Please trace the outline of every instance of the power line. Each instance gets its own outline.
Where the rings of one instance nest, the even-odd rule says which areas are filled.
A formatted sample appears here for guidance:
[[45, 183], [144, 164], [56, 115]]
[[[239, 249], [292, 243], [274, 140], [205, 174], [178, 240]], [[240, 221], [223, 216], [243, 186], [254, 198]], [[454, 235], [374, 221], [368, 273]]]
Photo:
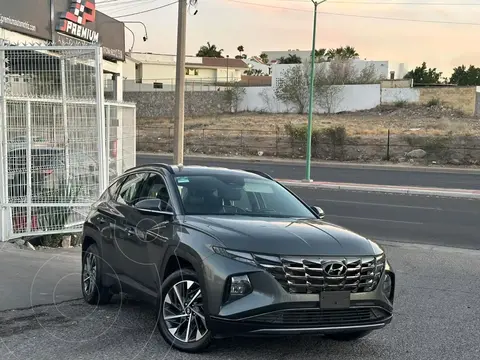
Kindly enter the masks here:
[[116, 18], [120, 18], [132, 16], [146, 13], [161, 9], [178, 3], [178, 0], [173, 2], [165, 4], [164, 5], [149, 9], [133, 13], [116, 16]]
[[[318, 14], [337, 16], [346, 17], [361, 18], [370, 19], [385, 20], [396, 21], [415, 22], [420, 23], [432, 23], [454, 25], [461, 25], [480, 26], [480, 23], [460, 22], [449, 21], [433, 20], [420, 20], [414, 19], [396, 18], [376, 16], [363, 15], [347, 14], [340, 13], [326, 12], [319, 11]], [[235, 0], [226, 0], [228, 1], [241, 4], [254, 6], [261, 7], [277, 9], [293, 11], [309, 13], [313, 12], [310, 10], [304, 9], [300, 9], [285, 7], [270, 5], [261, 4], [241, 1]]]
[[[339, 4], [344, 4], [367, 5], [407, 5], [430, 6], [480, 6], [480, 3], [445, 3], [437, 2], [439, 3], [421, 2], [402, 2], [370, 1], [342, 1], [330, 0], [325, 3], [332, 4], [330, 3]], [[275, 0], [280, 2], [301, 3], [311, 3], [311, 0]]]

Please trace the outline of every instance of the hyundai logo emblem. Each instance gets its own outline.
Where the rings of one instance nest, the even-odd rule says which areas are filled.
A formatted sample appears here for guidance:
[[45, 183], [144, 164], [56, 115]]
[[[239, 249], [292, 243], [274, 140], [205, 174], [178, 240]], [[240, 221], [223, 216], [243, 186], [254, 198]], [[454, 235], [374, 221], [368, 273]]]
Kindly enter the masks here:
[[324, 263], [323, 269], [326, 275], [333, 277], [343, 277], [347, 272], [347, 266], [341, 262], [333, 261], [325, 264]]

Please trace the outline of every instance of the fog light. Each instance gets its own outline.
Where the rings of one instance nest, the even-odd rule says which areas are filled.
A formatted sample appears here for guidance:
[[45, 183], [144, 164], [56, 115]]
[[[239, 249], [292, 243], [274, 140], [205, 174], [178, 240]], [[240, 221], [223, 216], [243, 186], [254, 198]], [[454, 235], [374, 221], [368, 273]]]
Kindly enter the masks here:
[[385, 296], [389, 299], [390, 299], [392, 290], [392, 281], [391, 277], [387, 272], [384, 276], [382, 290]]
[[252, 291], [252, 287], [248, 276], [246, 275], [242, 275], [240, 276], [232, 276], [231, 278], [230, 293], [231, 296], [242, 296], [248, 294]]

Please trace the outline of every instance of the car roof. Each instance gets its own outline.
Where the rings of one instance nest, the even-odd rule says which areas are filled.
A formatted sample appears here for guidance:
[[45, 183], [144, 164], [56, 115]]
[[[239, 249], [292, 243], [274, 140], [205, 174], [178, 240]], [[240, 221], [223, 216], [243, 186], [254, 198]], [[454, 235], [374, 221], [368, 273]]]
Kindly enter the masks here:
[[162, 168], [168, 170], [172, 175], [179, 176], [201, 176], [224, 175], [234, 175], [243, 177], [254, 178], [270, 178], [266, 174], [251, 172], [247, 170], [233, 169], [222, 167], [205, 166], [195, 165], [180, 166], [176, 165], [169, 165], [161, 163], [153, 163], [151, 164], [146, 164], [138, 166], [128, 170], [127, 172], [144, 169], [146, 170], [149, 169]]

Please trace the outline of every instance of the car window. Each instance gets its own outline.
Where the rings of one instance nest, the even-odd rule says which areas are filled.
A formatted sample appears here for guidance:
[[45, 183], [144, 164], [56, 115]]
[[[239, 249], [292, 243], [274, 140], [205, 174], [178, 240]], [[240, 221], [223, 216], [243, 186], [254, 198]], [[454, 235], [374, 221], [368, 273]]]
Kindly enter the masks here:
[[162, 176], [158, 174], [154, 173], [150, 173], [147, 177], [144, 183], [141, 193], [141, 199], [157, 199], [161, 200], [161, 206], [160, 210], [167, 210], [171, 205], [169, 192], [164, 180]]
[[125, 181], [122, 185], [117, 198], [117, 202], [121, 204], [127, 205], [131, 206], [140, 199], [141, 194], [140, 193], [146, 174], [144, 173], [137, 173], [131, 175], [127, 177]]
[[241, 215], [263, 217], [275, 217], [316, 218], [312, 211], [286, 189], [274, 181], [250, 176], [236, 175], [205, 175], [179, 176], [175, 178], [178, 186], [182, 188], [182, 201], [187, 215], [198, 215], [202, 214], [215, 215]]
[[100, 197], [99, 200], [102, 201], [106, 201], [110, 199], [115, 199], [116, 195], [116, 193], [122, 183], [125, 179], [126, 178], [121, 178], [111, 184], [103, 193]]

